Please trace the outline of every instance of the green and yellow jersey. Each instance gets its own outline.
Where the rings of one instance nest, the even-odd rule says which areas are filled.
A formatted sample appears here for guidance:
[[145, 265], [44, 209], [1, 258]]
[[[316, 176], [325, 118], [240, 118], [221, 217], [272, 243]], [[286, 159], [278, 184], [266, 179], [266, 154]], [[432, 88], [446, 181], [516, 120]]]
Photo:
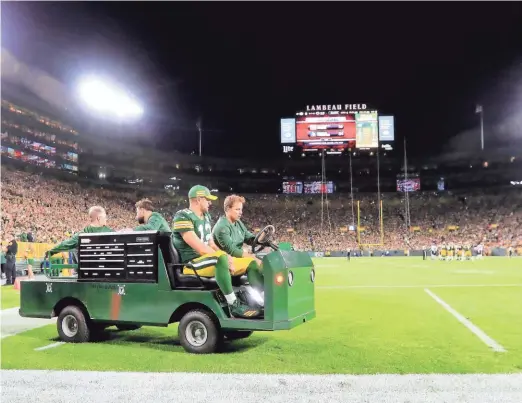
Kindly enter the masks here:
[[200, 256], [197, 252], [184, 241], [182, 234], [190, 231], [194, 231], [200, 240], [204, 243], [208, 245], [212, 235], [211, 219], [210, 214], [206, 213], [201, 217], [197, 216], [193, 211], [187, 208], [179, 211], [174, 216], [172, 228], [173, 232], [172, 236], [173, 244], [180, 254], [181, 263], [186, 263]]

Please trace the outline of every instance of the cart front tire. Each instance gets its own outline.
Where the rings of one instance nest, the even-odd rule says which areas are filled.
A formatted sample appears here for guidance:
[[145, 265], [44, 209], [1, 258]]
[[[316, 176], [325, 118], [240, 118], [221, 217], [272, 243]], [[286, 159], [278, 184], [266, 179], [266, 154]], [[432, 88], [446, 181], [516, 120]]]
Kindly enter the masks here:
[[178, 333], [181, 345], [187, 352], [195, 354], [208, 354], [216, 352], [221, 345], [223, 340], [223, 336], [218, 322], [207, 312], [203, 310], [192, 310], [185, 314], [180, 321], [178, 329]]
[[75, 343], [89, 342], [91, 335], [91, 331], [89, 327], [88, 320], [80, 308], [74, 305], [70, 305], [61, 310], [57, 322], [57, 329], [60, 337], [64, 342]]

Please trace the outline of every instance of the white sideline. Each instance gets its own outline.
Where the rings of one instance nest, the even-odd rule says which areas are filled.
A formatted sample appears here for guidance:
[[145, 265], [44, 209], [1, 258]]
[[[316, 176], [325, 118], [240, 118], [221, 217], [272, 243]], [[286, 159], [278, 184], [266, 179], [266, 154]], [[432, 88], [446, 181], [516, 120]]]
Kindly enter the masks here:
[[41, 351], [52, 348], [59, 346], [65, 343], [63, 342], [56, 342], [42, 347], [36, 348], [35, 347], [34, 351]]
[[425, 292], [433, 298], [437, 302], [441, 305], [457, 319], [461, 323], [466, 327], [480, 339], [488, 346], [497, 352], [506, 352], [507, 350], [486, 334], [479, 328], [455, 310], [448, 304], [428, 289], [426, 287]]
[[458, 287], [522, 287], [522, 284], [438, 284], [440, 285], [435, 284], [433, 285], [365, 285], [343, 286], [316, 286], [317, 289], [348, 289], [371, 288], [382, 288], [386, 289], [401, 288], [435, 288]]
[[[185, 402], [205, 402], [222, 403], [237, 402], [260, 403], [286, 403], [290, 402], [313, 403], [320, 401], [332, 403], [360, 403], [375, 402], [398, 403], [411, 402], [434, 403], [446, 402], [450, 403], [520, 403], [522, 399], [522, 374], [509, 374], [487, 375], [483, 374], [463, 375], [422, 374], [400, 375], [308, 375], [264, 374], [176, 373], [145, 373], [78, 371], [20, 370], [1, 370], [0, 385], [10, 403], [26, 403], [37, 399], [39, 403], [66, 403], [73, 402], [92, 403], [115, 402], [137, 403], [150, 402], [160, 403]], [[174, 386], [176, 395], [173, 400]]]

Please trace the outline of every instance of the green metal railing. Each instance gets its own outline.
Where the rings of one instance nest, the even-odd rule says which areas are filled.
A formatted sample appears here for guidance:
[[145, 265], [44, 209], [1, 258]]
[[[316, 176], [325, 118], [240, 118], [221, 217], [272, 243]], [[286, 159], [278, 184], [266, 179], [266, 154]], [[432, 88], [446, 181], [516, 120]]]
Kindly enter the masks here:
[[[51, 278], [65, 278], [59, 275], [63, 269], [71, 269], [78, 270], [78, 264], [52, 264], [52, 263], [48, 256], [45, 256], [43, 264], [43, 272], [47, 277]], [[67, 278], [75, 278], [78, 276], [76, 275], [72, 276], [68, 276]]]

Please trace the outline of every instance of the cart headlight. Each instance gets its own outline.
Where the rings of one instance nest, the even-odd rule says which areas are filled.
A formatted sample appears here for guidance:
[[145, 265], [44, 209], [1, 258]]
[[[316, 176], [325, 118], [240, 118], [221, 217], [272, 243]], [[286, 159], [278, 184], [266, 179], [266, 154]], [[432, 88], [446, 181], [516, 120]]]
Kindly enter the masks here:
[[310, 275], [310, 276], [312, 283], [315, 282], [315, 271], [316, 270], [312, 269]]
[[292, 271], [289, 271], [288, 274], [288, 282], [289, 286], [292, 286], [294, 281], [294, 276]]

